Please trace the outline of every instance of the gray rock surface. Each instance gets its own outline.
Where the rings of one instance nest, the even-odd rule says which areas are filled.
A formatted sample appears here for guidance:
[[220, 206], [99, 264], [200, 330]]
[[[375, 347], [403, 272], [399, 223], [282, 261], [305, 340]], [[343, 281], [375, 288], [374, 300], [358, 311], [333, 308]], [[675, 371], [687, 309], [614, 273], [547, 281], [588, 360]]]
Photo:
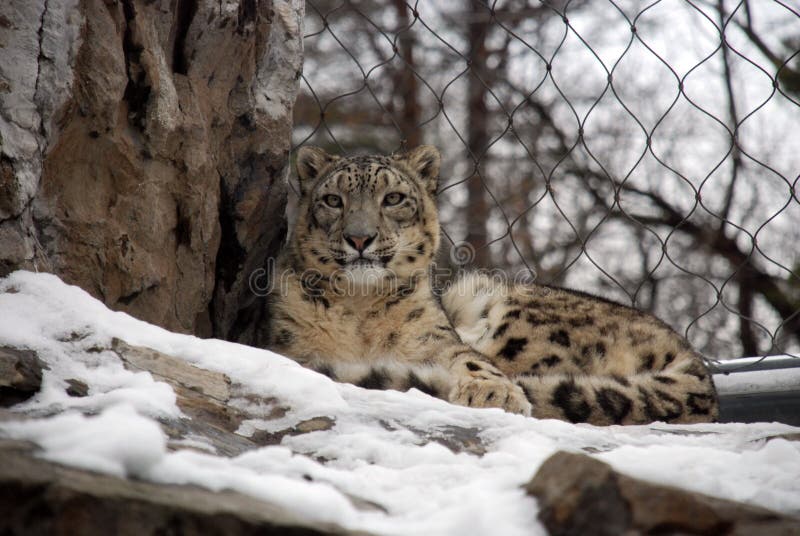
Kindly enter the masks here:
[[[482, 428], [455, 425], [427, 426], [409, 424], [407, 417], [394, 418], [371, 406], [353, 406], [347, 411], [297, 412], [297, 401], [290, 403], [281, 395], [259, 396], [224, 373], [197, 367], [180, 357], [117, 339], [99, 341], [89, 332], [67, 330], [59, 333], [46, 352], [60, 353], [82, 363], [114, 362], [137, 374], [143, 372], [170, 386], [180, 412], [164, 414], [156, 420], [167, 437], [166, 447], [173, 451], [189, 449], [231, 458], [265, 446], [319, 441], [322, 433], [335, 445], [336, 433], [361, 438], [368, 433], [380, 436], [383, 431], [397, 431], [413, 445], [441, 444], [455, 453], [478, 457], [492, 452], [491, 437]], [[0, 534], [107, 533], [153, 534], [170, 533], [199, 534], [307, 534], [341, 532], [341, 526], [317, 526], [267, 502], [226, 491], [217, 493], [195, 487], [167, 485], [102, 475], [37, 459], [33, 446], [0, 438]], [[541, 521], [552, 534], [798, 534], [800, 522], [772, 511], [633, 479], [588, 456], [560, 452], [545, 462], [526, 488], [539, 502]], [[38, 389], [43, 371], [36, 374], [37, 353], [5, 345], [0, 352], [0, 386], [23, 386], [27, 397]], [[55, 389], [64, 389], [70, 397], [96, 396], [98, 386], [73, 376], [74, 371], [53, 362], [43, 373], [52, 399]], [[331, 480], [304, 474], [303, 478], [331, 485], [357, 510], [385, 515], [390, 511], [381, 499]], [[44, 419], [64, 412], [63, 402], [44, 407], [33, 404], [0, 411], [0, 422]], [[662, 431], [658, 425], [648, 433], [713, 434], [677, 428]], [[757, 442], [798, 439], [790, 434], [757, 438]], [[96, 407], [77, 405], [70, 410], [96, 414]], [[578, 444], [583, 440], [564, 436], [565, 444]], [[314, 453], [300, 449], [308, 457]]]
[[36, 458], [33, 446], [25, 442], [0, 440], [0, 457], [4, 460], [0, 467], [0, 533], [10, 536], [64, 534], [92, 535], [121, 534], [246, 535], [307, 536], [325, 534], [348, 534], [340, 526], [316, 526], [293, 516], [276, 505], [226, 490], [214, 492], [191, 486], [163, 485], [119, 478], [66, 467]]
[[614, 471], [609, 465], [588, 456], [560, 451], [547, 459], [526, 487], [527, 492], [537, 498], [540, 506], [539, 518], [552, 535], [586, 534], [615, 536], [624, 534], [697, 535], [723, 534], [728, 535], [790, 536], [800, 533], [800, 521], [765, 509], [706, 496], [688, 491], [635, 479]]
[[67, 282], [79, 285], [112, 307], [173, 330], [255, 343], [262, 342], [255, 327], [264, 314], [263, 304], [248, 289], [249, 276], [277, 252], [285, 231], [283, 212], [293, 103], [302, 61], [302, 22], [304, 3], [300, 0], [181, 1], [13, 0], [0, 4], [0, 276], [19, 268], [54, 272]]
[[38, 392], [41, 386], [43, 364], [33, 351], [0, 346], [0, 406], [8, 407], [26, 400]]
[[[155, 380], [168, 383], [175, 393], [178, 406], [186, 417], [178, 420], [161, 421], [161, 426], [172, 441], [171, 446], [180, 448], [180, 441], [191, 437], [200, 439], [219, 454], [234, 456], [260, 446], [281, 444], [281, 440], [286, 436], [295, 436], [333, 429], [335, 422], [334, 418], [322, 415], [297, 422], [286, 428], [269, 433], [258, 431], [248, 438], [236, 433], [244, 421], [250, 419], [276, 420], [284, 417], [291, 408], [279, 399], [254, 397], [239, 385], [232, 384], [230, 379], [223, 374], [195, 367], [185, 361], [149, 348], [130, 345], [115, 338], [111, 347], [128, 370], [149, 372]], [[439, 430], [413, 430], [423, 443], [434, 442], [444, 445], [454, 452], [468, 452], [482, 455], [485, 451], [476, 430], [451, 426]], [[387, 429], [394, 429], [390, 423], [383, 421], [382, 426]], [[250, 401], [255, 404], [242, 403]]]

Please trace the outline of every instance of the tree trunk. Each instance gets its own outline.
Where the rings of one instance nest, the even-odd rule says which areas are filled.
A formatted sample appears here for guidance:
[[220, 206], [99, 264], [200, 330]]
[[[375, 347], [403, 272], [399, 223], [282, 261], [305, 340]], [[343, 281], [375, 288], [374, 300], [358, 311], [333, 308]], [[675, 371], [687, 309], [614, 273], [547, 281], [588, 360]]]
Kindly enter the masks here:
[[[489, 215], [489, 209], [482, 170], [484, 168], [482, 156], [487, 147], [489, 139], [488, 134], [489, 111], [486, 100], [488, 91], [486, 83], [486, 62], [488, 54], [486, 43], [489, 30], [489, 17], [482, 17], [483, 13], [472, 12], [468, 24], [467, 37], [470, 48], [470, 71], [468, 79], [467, 98], [468, 129], [467, 136], [468, 149], [471, 155], [468, 159], [474, 162], [474, 174], [466, 181], [468, 197], [466, 213], [468, 214], [466, 242], [471, 245], [475, 252], [473, 264], [477, 267], [485, 267], [489, 265], [490, 250], [486, 247], [487, 239], [487, 222]], [[467, 2], [467, 6], [472, 6], [472, 2]]]
[[404, 145], [408, 148], [413, 148], [422, 144], [422, 135], [420, 126], [421, 110], [418, 99], [418, 81], [414, 71], [416, 67], [414, 54], [415, 44], [414, 36], [408, 28], [410, 24], [408, 14], [408, 7], [403, 0], [393, 0], [398, 19], [398, 31], [399, 53], [401, 57], [396, 73], [396, 87], [401, 93], [402, 105], [399, 123], [402, 133]]

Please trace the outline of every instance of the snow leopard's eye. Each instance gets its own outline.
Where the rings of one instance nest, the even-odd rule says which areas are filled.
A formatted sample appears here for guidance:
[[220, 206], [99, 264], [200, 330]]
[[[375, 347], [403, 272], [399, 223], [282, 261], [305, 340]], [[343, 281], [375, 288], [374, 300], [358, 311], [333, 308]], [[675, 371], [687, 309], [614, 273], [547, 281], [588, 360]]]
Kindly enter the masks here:
[[322, 197], [325, 204], [332, 208], [340, 208], [342, 205], [342, 199], [339, 195], [329, 194]]
[[393, 192], [386, 195], [383, 200], [383, 205], [388, 207], [395, 206], [399, 204], [407, 197], [403, 194], [398, 192]]

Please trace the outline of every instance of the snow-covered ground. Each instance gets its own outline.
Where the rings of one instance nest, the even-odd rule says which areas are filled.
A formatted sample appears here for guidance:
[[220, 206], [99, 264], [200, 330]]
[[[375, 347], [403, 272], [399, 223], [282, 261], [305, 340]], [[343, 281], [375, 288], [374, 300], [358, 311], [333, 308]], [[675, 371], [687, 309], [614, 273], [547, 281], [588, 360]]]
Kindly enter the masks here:
[[[240, 345], [172, 333], [109, 309], [77, 287], [68, 286], [52, 275], [17, 272], [0, 281], [0, 344], [35, 350], [48, 364], [41, 393], [20, 407], [28, 415], [56, 415], [24, 421], [0, 423], [0, 434], [34, 441], [43, 447], [42, 455], [50, 460], [111, 474], [167, 483], [191, 483], [214, 490], [229, 488], [284, 506], [301, 517], [384, 534], [546, 534], [536, 519], [537, 505], [521, 488], [549, 455], [560, 449], [590, 453], [627, 474], [716, 496], [751, 503], [795, 515], [800, 514], [800, 443], [772, 436], [800, 433], [800, 429], [778, 424], [731, 424], [676, 426], [597, 427], [526, 418], [490, 409], [477, 410], [451, 405], [418, 392], [370, 391], [335, 383], [277, 354]], [[327, 414], [336, 420], [333, 429], [285, 437], [279, 446], [262, 447], [232, 458], [213, 454], [213, 448], [191, 440], [186, 445], [200, 448], [171, 451], [156, 419], [181, 416], [173, 389], [148, 373], [125, 370], [117, 354], [106, 350], [115, 336], [132, 345], [145, 346], [185, 360], [201, 368], [222, 372], [252, 394], [286, 402], [292, 409], [280, 419], [245, 421], [238, 433], [249, 435], [258, 430], [277, 431], [305, 419]], [[436, 442], [424, 442], [412, 430], [443, 430], [452, 427], [474, 429], [488, 451], [483, 455], [456, 453]], [[66, 379], [80, 379], [90, 387], [87, 397], [70, 397], [65, 393]], [[351, 496], [379, 505], [371, 510], [355, 508]]]

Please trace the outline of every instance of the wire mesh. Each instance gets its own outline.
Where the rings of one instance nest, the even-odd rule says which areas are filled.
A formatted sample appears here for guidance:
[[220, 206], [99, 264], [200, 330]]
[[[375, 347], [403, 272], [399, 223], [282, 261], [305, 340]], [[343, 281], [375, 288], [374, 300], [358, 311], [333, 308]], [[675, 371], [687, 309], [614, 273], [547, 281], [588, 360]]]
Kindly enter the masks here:
[[306, 6], [305, 65], [295, 111], [295, 145], [314, 144], [339, 154], [388, 153], [429, 142], [444, 154], [438, 204], [448, 245], [470, 244], [474, 266], [529, 272], [539, 281], [593, 292], [652, 312], [684, 334], [702, 353], [717, 358], [800, 353], [800, 135], [800, 9], [782, 1], [556, 1], [552, 2], [449, 0], [435, 2], [308, 0]]

